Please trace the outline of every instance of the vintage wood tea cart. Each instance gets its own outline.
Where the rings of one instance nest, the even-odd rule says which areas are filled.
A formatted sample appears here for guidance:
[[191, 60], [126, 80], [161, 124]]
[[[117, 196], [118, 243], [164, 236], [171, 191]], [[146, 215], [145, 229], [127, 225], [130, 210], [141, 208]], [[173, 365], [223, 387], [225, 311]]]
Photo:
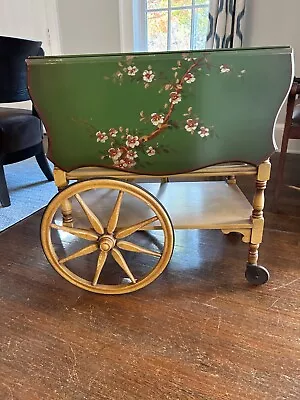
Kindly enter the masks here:
[[[270, 175], [269, 157], [274, 151], [273, 132], [277, 116], [290, 88], [293, 74], [292, 51], [287, 47], [250, 49], [182, 52], [40, 57], [28, 59], [28, 85], [32, 99], [47, 129], [49, 140], [48, 158], [54, 163], [55, 181], [59, 191], [46, 208], [41, 225], [41, 240], [44, 251], [50, 263], [61, 276], [81, 288], [98, 293], [117, 294], [132, 292], [149, 284], [161, 274], [171, 258], [174, 244], [174, 229], [221, 229], [224, 233], [240, 232], [243, 242], [250, 244], [245, 276], [251, 284], [263, 284], [269, 279], [268, 271], [258, 264], [258, 249], [262, 239], [264, 222], [263, 213], [265, 188]], [[253, 204], [249, 203], [236, 184], [236, 176], [254, 175], [256, 183]], [[223, 177], [223, 180], [203, 181], [203, 177]], [[145, 178], [149, 183], [136, 184], [135, 179]], [[167, 182], [171, 175], [182, 181]]]

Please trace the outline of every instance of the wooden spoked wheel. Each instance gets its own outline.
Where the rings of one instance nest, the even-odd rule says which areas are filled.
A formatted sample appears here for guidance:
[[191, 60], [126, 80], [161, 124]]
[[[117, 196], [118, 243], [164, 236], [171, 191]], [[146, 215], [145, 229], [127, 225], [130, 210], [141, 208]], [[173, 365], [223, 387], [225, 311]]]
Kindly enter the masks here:
[[[151, 283], [160, 275], [167, 265], [172, 255], [174, 244], [174, 234], [172, 224], [166, 210], [153, 195], [137, 185], [112, 179], [94, 179], [73, 184], [58, 194], [51, 200], [44, 213], [41, 225], [41, 240], [43, 249], [49, 262], [60, 275], [76, 286], [89, 291], [105, 294], [124, 294], [140, 289]], [[149, 243], [146, 248], [135, 236], [140, 235], [145, 242], [145, 235], [141, 235], [141, 230], [158, 230], [160, 248], [153, 249], [154, 243]], [[61, 211], [62, 204], [68, 199], [72, 206], [73, 227], [63, 226]], [[137, 261], [137, 257], [142, 257], [141, 261]]]

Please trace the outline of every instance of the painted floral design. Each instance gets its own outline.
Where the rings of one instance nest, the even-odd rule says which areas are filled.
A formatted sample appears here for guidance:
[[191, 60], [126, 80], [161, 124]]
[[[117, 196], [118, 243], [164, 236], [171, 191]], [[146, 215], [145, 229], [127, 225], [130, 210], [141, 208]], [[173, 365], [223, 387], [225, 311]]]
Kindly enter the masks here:
[[118, 130], [114, 128], [110, 128], [108, 132], [109, 136], [112, 137], [116, 137], [118, 133]]
[[239, 79], [240, 78], [246, 73], [246, 71], [244, 68], [243, 71], [242, 69], [238, 75]]
[[120, 149], [121, 148], [111, 148], [108, 150], [109, 158], [110, 158], [114, 161], [118, 160], [121, 157], [122, 153]]
[[163, 114], [153, 113], [151, 115], [151, 123], [155, 126], [156, 126], [163, 123], [164, 121], [164, 116]]
[[181, 94], [177, 91], [175, 92], [171, 92], [170, 95], [169, 102], [173, 104], [173, 105], [178, 104], [181, 100]]
[[209, 136], [209, 128], [203, 126], [201, 127], [200, 128], [200, 129], [198, 133], [200, 136], [201, 137], [203, 138]]
[[96, 131], [97, 142], [105, 143], [108, 138], [107, 134], [104, 132], [98, 131], [97, 133]]
[[135, 65], [131, 65], [127, 67], [127, 72], [129, 76], [135, 76], [138, 71], [139, 71], [137, 67]]
[[194, 119], [190, 118], [186, 120], [185, 130], [188, 132], [195, 133], [193, 132], [197, 129], [198, 125], [198, 121]]
[[134, 158], [129, 156], [127, 153], [127, 156], [125, 158], [125, 162], [127, 163], [128, 167], [132, 167], [136, 165], [136, 162]]
[[190, 72], [188, 73], [184, 76], [184, 81], [189, 84], [194, 82], [196, 80], [195, 76], [191, 73]]
[[[115, 127], [104, 127], [96, 132], [97, 142], [101, 143], [100, 154], [101, 159], [109, 159], [115, 168], [130, 169], [137, 165], [148, 164], [155, 162], [156, 157], [172, 151], [169, 147], [164, 147], [163, 142], [153, 141], [163, 133], [171, 133], [174, 129], [179, 129], [186, 134], [194, 135], [196, 141], [198, 137], [202, 138], [212, 137], [214, 132], [212, 127], [207, 126], [205, 117], [195, 114], [192, 107], [187, 104], [189, 98], [188, 94], [192, 89], [194, 83], [200, 79], [209, 79], [212, 69], [221, 74], [227, 74], [233, 71], [230, 65], [225, 64], [213, 66], [209, 62], [206, 56], [194, 57], [192, 53], [182, 54], [182, 56], [169, 71], [157, 71], [150, 64], [146, 69], [135, 65], [133, 56], [126, 56], [119, 62], [116, 72], [110, 77], [103, 78], [121, 86], [126, 79], [133, 83], [139, 83], [142, 88], [158, 91], [164, 98], [159, 106], [152, 112], [137, 109], [137, 119], [146, 127], [138, 130], [123, 126]], [[187, 105], [180, 119], [177, 112], [174, 120], [174, 110], [182, 109], [183, 105]], [[236, 76], [241, 77], [247, 72], [241, 69]], [[156, 86], [160, 81], [159, 90]], [[152, 85], [155, 80], [156, 84]]]
[[137, 151], [131, 150], [130, 149], [127, 153], [127, 158], [131, 160], [135, 160], [133, 159], [138, 157]]
[[119, 159], [114, 161], [114, 166], [121, 168], [127, 168], [128, 166], [127, 160], [125, 159]]
[[126, 138], [126, 146], [130, 147], [128, 148], [133, 148], [139, 146], [140, 142], [139, 141], [139, 137], [137, 136], [127, 135]]
[[146, 150], [147, 155], [150, 156], [150, 157], [155, 155], [156, 154], [156, 150], [151, 146]]
[[220, 72], [223, 73], [229, 73], [231, 71], [230, 67], [224, 64], [225, 65], [221, 65], [220, 68]]
[[153, 80], [155, 76], [155, 75], [151, 69], [149, 70], [145, 70], [143, 73], [143, 80], [148, 83], [151, 83]]

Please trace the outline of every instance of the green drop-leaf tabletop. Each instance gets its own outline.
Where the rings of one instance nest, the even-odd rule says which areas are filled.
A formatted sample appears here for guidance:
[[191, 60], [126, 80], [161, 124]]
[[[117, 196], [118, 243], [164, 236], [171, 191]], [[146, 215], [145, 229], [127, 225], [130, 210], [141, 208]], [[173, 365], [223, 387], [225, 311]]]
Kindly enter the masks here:
[[35, 106], [46, 128], [50, 144], [47, 157], [57, 166], [66, 171], [85, 166], [98, 166], [121, 169], [150, 175], [181, 173], [220, 163], [237, 161], [257, 165], [274, 153], [274, 128], [278, 114], [290, 88], [293, 75], [292, 50], [288, 47], [263, 48], [180, 52], [93, 55], [79, 55], [31, 58], [27, 60], [29, 90]]

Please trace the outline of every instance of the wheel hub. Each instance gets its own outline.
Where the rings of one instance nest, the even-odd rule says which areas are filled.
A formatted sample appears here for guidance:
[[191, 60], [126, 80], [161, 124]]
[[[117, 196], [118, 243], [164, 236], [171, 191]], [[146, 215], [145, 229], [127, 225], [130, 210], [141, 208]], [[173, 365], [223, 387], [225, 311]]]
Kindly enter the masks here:
[[102, 251], [107, 252], [111, 250], [115, 245], [116, 241], [113, 236], [109, 235], [102, 235], [99, 240], [99, 246]]

